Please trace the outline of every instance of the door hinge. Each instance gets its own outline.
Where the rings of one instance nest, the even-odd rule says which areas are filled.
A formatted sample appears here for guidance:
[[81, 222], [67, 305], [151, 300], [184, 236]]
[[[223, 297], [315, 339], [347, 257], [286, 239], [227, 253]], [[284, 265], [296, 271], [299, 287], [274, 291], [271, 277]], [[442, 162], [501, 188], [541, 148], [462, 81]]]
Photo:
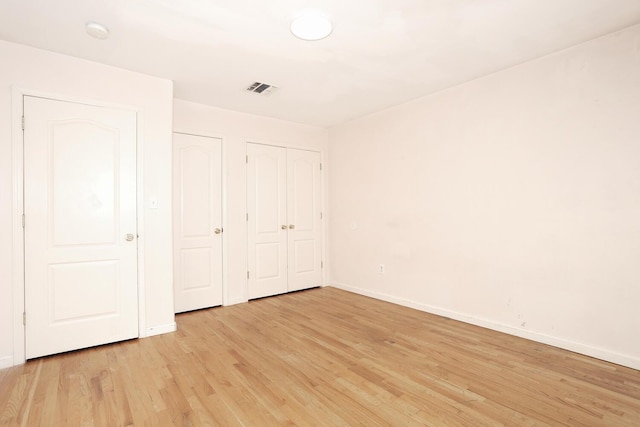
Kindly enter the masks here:
[[249, 279], [250, 275], [249, 271], [247, 271], [247, 279]]
[[246, 214], [246, 220], [248, 223], [249, 220], [249, 216], [247, 212]]
[[22, 224], [22, 228], [26, 227], [25, 226], [25, 214], [22, 214], [21, 219]]
[[25, 130], [25, 118], [23, 115], [21, 119], [21, 124], [22, 130]]
[[26, 326], [26, 312], [23, 312], [23, 325]]
[[321, 268], [323, 268], [323, 261], [321, 261]]
[[322, 163], [320, 163], [320, 170], [322, 170]]
[[320, 219], [323, 219], [323, 214], [324, 213], [320, 212]]
[[248, 155], [246, 155], [246, 162], [248, 165], [249, 160]]

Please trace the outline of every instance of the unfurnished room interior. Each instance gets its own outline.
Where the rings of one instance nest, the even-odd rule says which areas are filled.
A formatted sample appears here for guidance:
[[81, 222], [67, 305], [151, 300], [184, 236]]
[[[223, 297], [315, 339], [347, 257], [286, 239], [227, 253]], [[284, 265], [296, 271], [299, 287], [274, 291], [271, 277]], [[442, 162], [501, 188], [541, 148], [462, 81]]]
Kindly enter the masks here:
[[640, 0], [243, 0], [1, 0], [0, 13], [0, 425], [17, 426], [627, 426], [640, 427]]

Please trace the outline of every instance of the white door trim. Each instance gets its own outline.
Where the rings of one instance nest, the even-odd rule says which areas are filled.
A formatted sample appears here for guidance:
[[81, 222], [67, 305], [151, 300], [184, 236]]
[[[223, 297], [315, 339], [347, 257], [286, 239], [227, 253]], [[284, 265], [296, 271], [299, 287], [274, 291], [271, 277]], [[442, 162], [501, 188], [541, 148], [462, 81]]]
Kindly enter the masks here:
[[24, 109], [24, 96], [30, 96], [77, 103], [103, 107], [124, 109], [135, 112], [138, 120], [136, 135], [137, 140], [136, 157], [137, 190], [136, 199], [138, 246], [137, 256], [138, 282], [138, 337], [147, 337], [146, 324], [144, 273], [144, 210], [143, 177], [143, 142], [142, 127], [139, 122], [140, 118], [140, 112], [137, 108], [125, 105], [101, 102], [93, 100], [39, 91], [12, 86], [11, 107], [11, 130], [13, 195], [12, 200], [12, 250], [13, 328], [13, 366], [25, 363], [25, 328], [23, 324], [23, 314], [25, 309], [24, 258], [24, 235], [22, 225], [22, 218], [24, 203], [24, 163], [22, 117]]

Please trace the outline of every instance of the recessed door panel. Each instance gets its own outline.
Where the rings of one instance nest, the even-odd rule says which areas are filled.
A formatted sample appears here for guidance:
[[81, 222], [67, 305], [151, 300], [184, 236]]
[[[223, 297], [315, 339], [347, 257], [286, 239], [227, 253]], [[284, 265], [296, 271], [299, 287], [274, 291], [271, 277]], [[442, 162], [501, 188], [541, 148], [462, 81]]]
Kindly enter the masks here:
[[24, 100], [25, 129], [24, 134], [25, 287], [26, 327], [26, 357], [32, 358], [132, 338], [138, 336], [136, 212], [136, 113], [132, 112], [27, 96]]
[[[108, 315], [117, 315], [118, 311], [119, 290], [117, 285], [119, 261], [114, 260], [53, 264], [49, 266], [49, 299], [51, 304], [50, 309], [50, 324], [84, 318], [101, 317]], [[92, 286], [86, 286], [88, 282]], [[82, 301], [81, 305], [77, 301]]]
[[255, 246], [256, 254], [255, 259], [256, 257], [255, 275], [257, 281], [268, 279], [277, 279], [283, 277], [283, 272], [281, 269], [283, 265], [280, 255], [281, 243], [260, 243]]
[[255, 157], [255, 164], [254, 166], [256, 175], [255, 188], [255, 232], [258, 234], [271, 234], [278, 233], [281, 225], [281, 200], [285, 195], [279, 191], [283, 174], [281, 159], [276, 155], [269, 155], [262, 154]]
[[295, 259], [294, 269], [293, 273], [297, 274], [306, 273], [313, 273], [316, 269], [315, 260], [317, 259], [316, 254], [316, 239], [311, 239], [305, 240], [299, 239], [294, 242], [293, 252], [296, 254]]
[[221, 139], [175, 133], [173, 140], [173, 185], [174, 249], [174, 307], [176, 313], [220, 305], [222, 304], [222, 157], [221, 153], [222, 143]]
[[247, 168], [248, 249], [248, 264], [249, 272], [248, 285], [249, 299], [257, 298], [287, 292], [287, 238], [286, 205], [286, 152], [285, 148], [248, 143], [247, 148], [248, 161]]
[[212, 258], [212, 250], [210, 247], [183, 249], [181, 252], [181, 276], [182, 290], [187, 291], [205, 289], [211, 286]]
[[[119, 198], [118, 180], [119, 176], [119, 146], [118, 129], [97, 123], [84, 120], [55, 121], [49, 124], [52, 134], [50, 152], [52, 156], [51, 175], [49, 185], [50, 202], [49, 207], [51, 211], [49, 217], [53, 234], [53, 246], [115, 243], [116, 233], [119, 228], [119, 216], [116, 210]], [[82, 139], [74, 137], [83, 134]]]
[[220, 174], [218, 170], [212, 172], [212, 167], [217, 161], [212, 158], [214, 154], [207, 145], [198, 144], [186, 146], [178, 150], [181, 191], [181, 211], [182, 219], [181, 226], [182, 230], [181, 237], [186, 238], [211, 237], [212, 233], [212, 187], [212, 173]]
[[292, 218], [294, 222], [297, 231], [313, 231], [316, 225], [316, 217], [319, 212], [319, 206], [317, 206], [315, 198], [316, 185], [315, 180], [320, 172], [314, 169], [319, 166], [319, 158], [316, 163], [314, 158], [305, 158], [309, 156], [299, 156], [308, 152], [299, 153], [300, 150], [294, 151], [289, 149], [288, 156], [291, 157], [290, 176], [291, 187], [290, 194], [292, 194], [291, 203]]

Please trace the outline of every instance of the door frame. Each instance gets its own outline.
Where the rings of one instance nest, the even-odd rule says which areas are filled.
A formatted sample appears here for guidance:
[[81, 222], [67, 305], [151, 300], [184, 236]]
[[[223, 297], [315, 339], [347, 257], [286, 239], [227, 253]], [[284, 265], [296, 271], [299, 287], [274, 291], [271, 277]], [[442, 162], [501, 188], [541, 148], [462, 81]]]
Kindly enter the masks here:
[[[222, 176], [221, 183], [221, 225], [223, 230], [222, 237], [222, 306], [231, 305], [229, 293], [228, 278], [228, 245], [227, 202], [227, 183], [228, 179], [227, 162], [228, 149], [226, 139], [224, 135], [207, 132], [195, 131], [183, 128], [174, 128], [171, 134], [181, 134], [199, 137], [220, 139], [221, 143], [221, 172]], [[173, 149], [173, 140], [172, 142], [172, 151]]]
[[13, 366], [26, 363], [26, 329], [23, 323], [23, 314], [25, 310], [25, 254], [24, 231], [22, 224], [22, 216], [24, 209], [24, 153], [23, 149], [24, 137], [22, 126], [22, 117], [24, 109], [24, 97], [29, 96], [88, 105], [104, 108], [114, 108], [136, 112], [136, 216], [138, 237], [137, 241], [138, 337], [146, 337], [146, 320], [144, 269], [144, 211], [143, 176], [143, 135], [139, 120], [141, 116], [139, 109], [128, 105], [117, 104], [47, 92], [13, 86], [11, 86], [11, 114], [12, 180], [13, 184], [12, 193], [12, 249], [13, 329]]

